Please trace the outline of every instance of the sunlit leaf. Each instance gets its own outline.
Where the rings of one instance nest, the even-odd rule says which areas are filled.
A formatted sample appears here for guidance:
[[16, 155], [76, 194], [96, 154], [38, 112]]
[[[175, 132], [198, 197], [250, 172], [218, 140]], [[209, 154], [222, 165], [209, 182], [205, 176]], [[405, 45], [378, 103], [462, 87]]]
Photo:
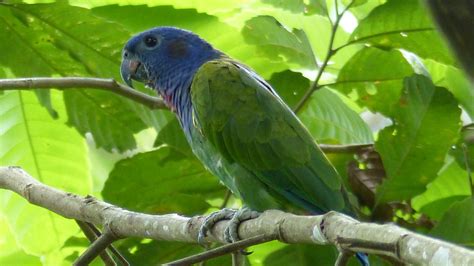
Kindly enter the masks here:
[[[0, 5], [0, 23], [5, 24], [0, 29], [0, 36], [2, 40], [0, 47], [6, 57], [0, 63], [11, 69], [16, 76], [92, 76], [109, 78], [114, 77], [119, 79], [119, 71], [121, 47], [130, 36], [129, 32], [108, 21], [93, 16], [89, 10], [70, 6], [63, 4], [44, 4], [32, 5], [16, 4], [14, 5]], [[110, 150], [114, 148], [121, 151], [135, 148], [136, 144], [132, 134], [146, 127], [139, 115], [148, 116], [149, 109], [141, 109], [133, 108], [138, 105], [120, 96], [110, 93], [91, 90], [77, 90], [64, 93], [69, 123], [74, 126], [83, 134], [91, 132], [98, 146]], [[43, 102], [47, 104], [47, 97], [42, 96]], [[91, 32], [101, 32], [101, 34], [91, 34]]]
[[456, 142], [460, 124], [460, 111], [454, 98], [447, 90], [441, 87], [435, 87], [428, 78], [420, 75], [415, 75], [405, 79], [402, 95], [393, 110], [394, 125], [386, 128], [381, 131], [375, 147], [381, 156], [388, 178], [377, 190], [377, 198], [379, 202], [407, 199], [424, 191], [426, 185], [434, 179], [437, 173], [444, 163], [444, 159], [450, 147]]
[[361, 50], [352, 57], [344, 66], [341, 70], [336, 83], [335, 87], [355, 101], [375, 112], [380, 112], [386, 115], [392, 113], [391, 109], [399, 98], [404, 78], [414, 73], [413, 69], [400, 52], [396, 50], [391, 50], [387, 51], [372, 47], [368, 47]]
[[[61, 93], [52, 93], [52, 99], [61, 119], [55, 121], [45, 109], [41, 107], [32, 92], [18, 91], [13, 91], [0, 96], [0, 121], [2, 121], [0, 129], [0, 165], [13, 165], [21, 167], [38, 180], [48, 185], [70, 192], [81, 194], [90, 193], [91, 187], [85, 142], [77, 132], [65, 125], [65, 108], [61, 101]], [[1, 190], [0, 195], [0, 207], [20, 247], [31, 254], [44, 255], [61, 247], [64, 241], [78, 230], [73, 220], [66, 219], [45, 209], [37, 207], [29, 203], [23, 198], [10, 191]]]
[[442, 218], [440, 222], [436, 225], [430, 233], [431, 234], [436, 237], [439, 237], [453, 242], [472, 247], [474, 247], [474, 215], [472, 215], [474, 212], [474, 198], [468, 197], [462, 201], [454, 203], [451, 207]]
[[428, 14], [426, 9], [420, 1], [414, 0], [406, 0], [402, 1], [396, 0], [390, 0], [384, 4], [373, 9], [369, 15], [359, 23], [359, 27], [351, 34], [350, 43], [369, 43], [374, 46], [389, 48], [401, 48], [412, 52], [423, 58], [428, 58], [448, 64], [454, 64], [454, 60], [433, 24]]
[[450, 206], [453, 203], [467, 197], [471, 194], [467, 172], [462, 169], [457, 162], [450, 158], [449, 158], [448, 162], [443, 168], [436, 179], [427, 186], [427, 190], [422, 194], [412, 199], [411, 203], [414, 209], [426, 214], [432, 219], [439, 220], [444, 213]]
[[471, 87], [470, 83], [465, 77], [460, 69], [449, 65], [444, 64], [431, 60], [425, 60], [425, 65], [429, 71], [430, 74], [435, 85], [445, 87], [453, 94], [463, 108], [468, 114], [474, 120], [474, 91]]
[[302, 109], [300, 115], [301, 119], [315, 139], [323, 143], [355, 144], [356, 143], [373, 143], [372, 133], [366, 123], [362, 120], [358, 114], [351, 109], [333, 92], [326, 88], [322, 88], [314, 93], [306, 105]]

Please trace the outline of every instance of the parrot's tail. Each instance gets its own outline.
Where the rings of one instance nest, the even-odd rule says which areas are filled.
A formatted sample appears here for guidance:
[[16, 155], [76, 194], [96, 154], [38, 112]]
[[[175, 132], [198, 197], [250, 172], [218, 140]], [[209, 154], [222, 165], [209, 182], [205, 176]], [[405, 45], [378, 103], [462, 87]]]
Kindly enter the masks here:
[[368, 255], [365, 253], [363, 253], [359, 252], [355, 255], [357, 259], [361, 264], [363, 266], [370, 266], [370, 261], [369, 263]]

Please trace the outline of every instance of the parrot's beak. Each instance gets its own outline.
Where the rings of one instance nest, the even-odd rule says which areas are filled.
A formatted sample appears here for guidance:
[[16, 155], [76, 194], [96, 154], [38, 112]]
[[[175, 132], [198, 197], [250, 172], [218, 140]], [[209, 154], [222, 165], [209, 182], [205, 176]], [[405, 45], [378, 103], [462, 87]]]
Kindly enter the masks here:
[[133, 88], [132, 80], [135, 80], [141, 82], [146, 82], [148, 79], [148, 74], [145, 68], [142, 63], [138, 60], [124, 58], [122, 61], [121, 68], [121, 76], [124, 82], [129, 86]]

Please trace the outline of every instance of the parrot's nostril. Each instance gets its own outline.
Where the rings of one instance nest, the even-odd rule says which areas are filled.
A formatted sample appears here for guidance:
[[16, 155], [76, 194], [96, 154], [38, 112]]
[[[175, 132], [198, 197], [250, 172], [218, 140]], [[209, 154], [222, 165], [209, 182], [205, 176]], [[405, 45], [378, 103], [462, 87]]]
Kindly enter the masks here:
[[128, 53], [126, 50], [123, 55], [124, 58], [127, 58], [129, 54]]

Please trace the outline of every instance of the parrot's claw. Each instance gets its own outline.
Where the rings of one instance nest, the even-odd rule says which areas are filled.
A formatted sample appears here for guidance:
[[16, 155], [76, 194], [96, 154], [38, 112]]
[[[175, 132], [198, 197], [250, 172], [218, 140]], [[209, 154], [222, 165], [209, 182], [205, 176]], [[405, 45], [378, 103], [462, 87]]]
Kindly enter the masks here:
[[240, 240], [238, 233], [238, 228], [240, 224], [245, 221], [259, 217], [261, 213], [249, 209], [244, 207], [243, 209], [237, 210], [225, 208], [221, 210], [214, 212], [207, 217], [201, 226], [199, 231], [198, 238], [198, 243], [204, 246], [206, 245], [204, 240], [208, 233], [212, 228], [215, 224], [222, 220], [230, 220], [230, 221], [224, 233], [224, 237], [225, 241], [230, 243], [235, 242]]
[[233, 217], [237, 212], [237, 210], [226, 208], [223, 209], [212, 213], [210, 215], [206, 217], [199, 230], [198, 239], [198, 243], [203, 246], [205, 246], [205, 240], [204, 240], [207, 235], [208, 232], [212, 229], [215, 224], [222, 220], [228, 220], [233, 218]]
[[248, 208], [244, 207], [234, 213], [224, 233], [224, 238], [226, 242], [231, 243], [236, 242], [240, 240], [240, 238], [238, 234], [238, 229], [240, 224], [245, 221], [257, 218], [259, 217], [261, 213], [252, 210]]

